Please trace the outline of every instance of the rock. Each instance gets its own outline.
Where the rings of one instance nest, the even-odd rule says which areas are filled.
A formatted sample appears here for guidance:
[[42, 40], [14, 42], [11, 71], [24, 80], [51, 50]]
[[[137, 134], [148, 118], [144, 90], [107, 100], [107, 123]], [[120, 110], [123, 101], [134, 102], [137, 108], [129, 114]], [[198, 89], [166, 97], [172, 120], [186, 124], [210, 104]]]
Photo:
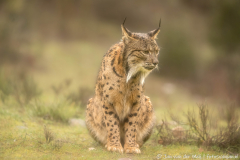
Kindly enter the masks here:
[[79, 126], [86, 127], [85, 121], [83, 119], [79, 119], [73, 118], [71, 119], [69, 119], [69, 124], [72, 126]]
[[91, 147], [87, 149], [90, 151], [95, 150], [95, 148]]
[[24, 126], [16, 126], [17, 130], [18, 129], [24, 130], [29, 128], [25, 126]]
[[185, 129], [183, 127], [179, 126], [178, 126], [174, 128], [173, 127], [172, 131], [174, 138], [180, 139], [184, 138], [185, 134]]

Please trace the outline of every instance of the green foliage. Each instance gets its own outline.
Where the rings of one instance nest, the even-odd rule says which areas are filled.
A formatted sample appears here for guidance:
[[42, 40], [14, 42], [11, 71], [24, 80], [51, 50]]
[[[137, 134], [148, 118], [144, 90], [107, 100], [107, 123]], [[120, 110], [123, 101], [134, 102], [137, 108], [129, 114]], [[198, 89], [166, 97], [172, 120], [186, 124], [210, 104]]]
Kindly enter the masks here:
[[229, 0], [231, 1], [222, 1], [216, 2], [215, 10], [213, 19], [212, 20], [212, 25], [210, 31], [210, 36], [211, 42], [217, 46], [225, 51], [221, 52], [221, 53], [226, 55], [227, 56], [231, 54], [235, 54], [236, 51], [239, 51], [240, 37], [240, 29], [239, 31], [240, 25], [238, 19], [240, 19], [240, 12], [239, 8], [240, 6], [240, 2], [238, 1], [233, 1]]
[[74, 92], [70, 93], [67, 95], [67, 99], [71, 102], [75, 103], [76, 105], [80, 105], [81, 103], [81, 106], [85, 108], [89, 99], [90, 98], [94, 95], [93, 91], [88, 88], [84, 87], [80, 87], [78, 91], [79, 92]]
[[0, 97], [2, 102], [5, 102], [6, 98], [11, 94], [12, 94], [13, 90], [11, 81], [7, 78], [5, 77], [2, 71], [0, 71]]
[[33, 99], [37, 97], [41, 94], [41, 91], [38, 89], [37, 85], [34, 80], [30, 77], [24, 74], [25, 75], [21, 75], [18, 79], [16, 79], [13, 84], [13, 89], [14, 93], [13, 93], [18, 103], [22, 105], [27, 104]]
[[173, 30], [166, 35], [168, 35], [161, 46], [163, 47], [161, 51], [161, 53], [159, 57], [160, 65], [160, 72], [162, 76], [166, 75], [164, 76], [174, 77], [186, 79], [187, 78], [194, 78], [196, 73], [197, 65], [197, 61], [193, 50], [189, 44], [188, 40], [186, 37], [186, 35], [179, 30]]
[[74, 117], [78, 117], [82, 114], [81, 113], [80, 107], [78, 107], [75, 105], [71, 104], [67, 102], [61, 102], [53, 104], [47, 104], [36, 101], [35, 103], [30, 105], [29, 107], [33, 109], [33, 114], [39, 117], [43, 117], [42, 118], [56, 121], [61, 122], [67, 123], [70, 118]]
[[13, 96], [18, 103], [22, 106], [29, 103], [29, 102], [37, 97], [41, 94], [41, 92], [38, 87], [35, 81], [29, 76], [25, 73], [22, 73], [18, 75], [16, 74], [15, 76], [4, 74], [2, 71], [0, 74], [0, 97], [3, 102], [10, 96]]
[[51, 87], [54, 92], [55, 95], [58, 95], [67, 89], [68, 89], [71, 84], [72, 80], [71, 82], [71, 79], [65, 79], [67, 80], [63, 80], [65, 81], [63, 82], [58, 85], [52, 85]]

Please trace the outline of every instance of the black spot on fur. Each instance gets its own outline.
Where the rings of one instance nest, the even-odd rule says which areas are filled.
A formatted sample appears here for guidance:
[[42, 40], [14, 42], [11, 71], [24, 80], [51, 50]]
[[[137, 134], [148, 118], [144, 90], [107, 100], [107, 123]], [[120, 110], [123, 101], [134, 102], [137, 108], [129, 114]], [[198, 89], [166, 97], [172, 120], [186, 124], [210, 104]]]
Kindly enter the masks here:
[[113, 87], [110, 87], [109, 90], [113, 90]]
[[111, 115], [113, 114], [113, 113], [112, 111], [107, 114]]
[[113, 131], [113, 129], [110, 129], [110, 131]]
[[109, 126], [109, 123], [107, 123], [107, 126]]
[[105, 105], [103, 105], [103, 108], [105, 108]]
[[137, 95], [138, 98], [140, 98], [140, 95]]
[[109, 97], [109, 95], [106, 95], [106, 97]]
[[108, 83], [107, 81], [106, 85], [110, 84]]
[[137, 116], [137, 113], [134, 113], [133, 116]]
[[113, 66], [115, 59], [115, 57], [114, 57], [111, 62], [111, 66]]
[[114, 125], [117, 125], [117, 122], [115, 120]]
[[119, 120], [119, 118], [115, 113], [114, 118], [115, 118]]
[[105, 72], [105, 60], [103, 60], [103, 64], [104, 70]]
[[132, 124], [132, 122], [129, 122], [130, 127]]
[[128, 117], [127, 119], [126, 117], [124, 120], [124, 123], [128, 123], [129, 121]]
[[105, 126], [105, 122], [103, 121], [101, 122], [103, 126]]
[[144, 120], [146, 124], [147, 120], [148, 122], [148, 117], [146, 116]]
[[105, 114], [108, 114], [107, 110], [106, 112], [105, 110]]
[[108, 107], [105, 107], [105, 109], [108, 109]]
[[134, 102], [132, 106], [134, 106], [139, 102]]
[[105, 74], [104, 76], [103, 74], [104, 78], [105, 80], [106, 78]]

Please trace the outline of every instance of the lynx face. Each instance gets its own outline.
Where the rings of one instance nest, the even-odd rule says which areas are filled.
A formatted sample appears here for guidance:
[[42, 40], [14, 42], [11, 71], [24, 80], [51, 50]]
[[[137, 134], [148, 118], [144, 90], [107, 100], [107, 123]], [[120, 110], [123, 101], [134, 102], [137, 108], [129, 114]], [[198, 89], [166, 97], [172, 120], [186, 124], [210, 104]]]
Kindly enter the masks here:
[[155, 30], [148, 33], [133, 33], [131, 32], [122, 25], [123, 37], [122, 39], [126, 47], [126, 52], [127, 50], [125, 57], [126, 65], [126, 69], [128, 73], [127, 78], [127, 82], [134, 76], [138, 74], [142, 75], [141, 76], [141, 82], [143, 85], [145, 77], [154, 69], [158, 67], [158, 60], [157, 56], [158, 56], [160, 50], [155, 40], [157, 35], [158, 34], [160, 30], [159, 28]]

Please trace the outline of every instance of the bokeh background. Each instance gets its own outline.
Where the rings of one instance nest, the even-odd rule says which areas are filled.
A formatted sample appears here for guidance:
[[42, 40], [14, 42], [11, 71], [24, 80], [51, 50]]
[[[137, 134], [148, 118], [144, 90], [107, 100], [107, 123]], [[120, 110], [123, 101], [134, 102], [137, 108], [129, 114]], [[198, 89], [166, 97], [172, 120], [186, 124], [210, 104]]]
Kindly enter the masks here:
[[[145, 82], [145, 94], [151, 98], [157, 119], [155, 128], [151, 138], [141, 149], [142, 153], [140, 156], [132, 155], [130, 159], [156, 159], [157, 154], [176, 155], [187, 155], [196, 154], [215, 155], [239, 153], [240, 149], [240, 129], [239, 125], [240, 105], [240, 0], [154, 0], [148, 1], [142, 0], [20, 0], [0, 0], [0, 142], [0, 159], [22, 159], [80, 159], [117, 159], [127, 155], [117, 154], [109, 152], [90, 137], [85, 125], [85, 110], [88, 99], [93, 96], [97, 76], [103, 56], [113, 44], [118, 43], [122, 36], [120, 25], [127, 16], [125, 26], [132, 32], [148, 32], [157, 28], [160, 18], [162, 22], [161, 29], [157, 42], [161, 48], [159, 59], [159, 70], [154, 70], [147, 78]], [[175, 131], [182, 134], [176, 138]], [[181, 145], [183, 144], [196, 144], [194, 145]]]
[[[28, 102], [36, 95], [40, 95], [51, 102], [51, 95], [57, 95], [61, 92], [70, 99], [85, 106], [87, 99], [94, 94], [96, 78], [103, 56], [112, 45], [120, 41], [121, 37], [121, 30], [120, 25], [127, 16], [125, 26], [130, 30], [136, 32], [148, 32], [158, 27], [159, 19], [162, 19], [161, 31], [158, 37], [157, 41], [161, 48], [159, 59], [160, 63], [159, 71], [155, 71], [146, 79], [146, 94], [152, 97], [154, 107], [163, 109], [188, 107], [203, 102], [216, 107], [227, 107], [231, 105], [239, 106], [240, 100], [240, 2], [235, 0], [215, 1], [187, 0], [173, 1], [155, 0], [151, 1], [139, 0], [129, 0], [115, 1], [105, 0], [99, 1], [85, 0], [0, 0], [0, 68], [2, 80], [1, 88], [1, 98], [4, 99], [4, 93], [11, 94], [6, 88], [3, 78], [10, 77], [15, 83], [30, 77], [31, 83], [26, 90], [28, 97], [21, 101]], [[36, 89], [31, 90], [31, 86]], [[18, 88], [18, 82], [15, 87]], [[36, 88], [40, 89], [39, 93]]]

